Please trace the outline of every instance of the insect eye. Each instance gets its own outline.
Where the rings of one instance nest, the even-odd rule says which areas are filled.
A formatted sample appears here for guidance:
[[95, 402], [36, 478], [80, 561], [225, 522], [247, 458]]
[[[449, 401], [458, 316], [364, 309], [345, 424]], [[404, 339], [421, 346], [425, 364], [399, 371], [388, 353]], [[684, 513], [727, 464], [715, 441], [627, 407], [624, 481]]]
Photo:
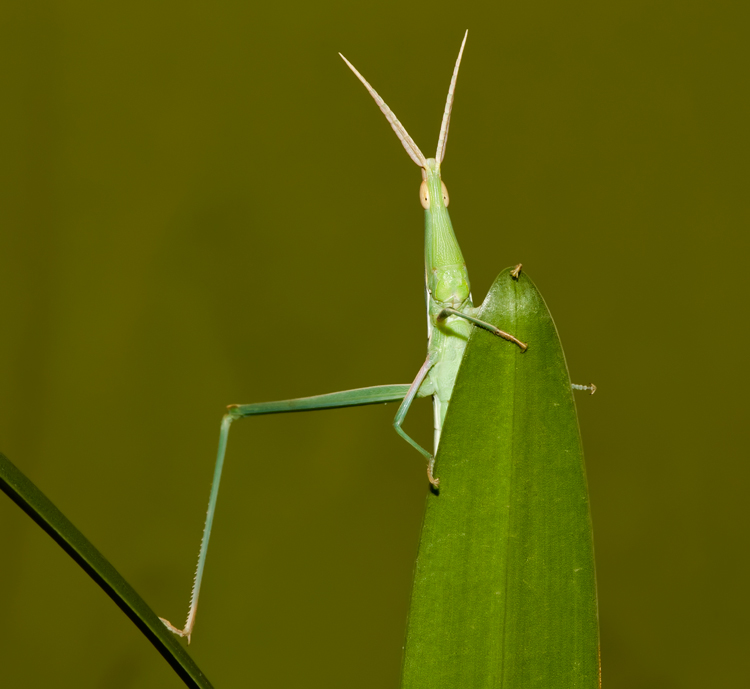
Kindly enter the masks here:
[[446, 185], [441, 181], [442, 195], [445, 208], [446, 207], [448, 207], [449, 203], [449, 197]]
[[422, 206], [426, 211], [430, 206], [428, 188], [427, 181], [423, 180], [420, 187], [420, 201]]

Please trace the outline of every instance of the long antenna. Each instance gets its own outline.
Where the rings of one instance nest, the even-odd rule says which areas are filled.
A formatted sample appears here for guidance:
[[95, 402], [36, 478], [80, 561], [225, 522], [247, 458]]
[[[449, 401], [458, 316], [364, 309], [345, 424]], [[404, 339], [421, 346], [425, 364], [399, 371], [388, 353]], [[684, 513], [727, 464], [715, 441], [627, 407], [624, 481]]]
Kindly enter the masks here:
[[407, 152], [413, 161], [425, 170], [427, 166], [425, 157], [398, 119], [379, 95], [351, 63], [340, 53], [341, 57], [366, 88], [374, 99], [376, 103], [387, 119]]
[[466, 40], [468, 36], [468, 29], [464, 37], [455, 66], [451, 80], [438, 142], [436, 157], [437, 163], [442, 163], [445, 153], [447, 142], [450, 120], [454, 97], [454, 93], [460, 64]]

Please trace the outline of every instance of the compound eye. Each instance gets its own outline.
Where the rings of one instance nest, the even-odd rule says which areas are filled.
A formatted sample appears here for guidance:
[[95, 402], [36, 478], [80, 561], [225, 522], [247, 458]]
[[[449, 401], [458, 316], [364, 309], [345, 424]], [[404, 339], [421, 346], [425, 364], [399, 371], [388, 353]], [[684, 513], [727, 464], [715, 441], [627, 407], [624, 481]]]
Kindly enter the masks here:
[[430, 208], [429, 195], [427, 181], [423, 180], [420, 187], [420, 199], [422, 207], [426, 210]]
[[441, 185], [443, 201], [445, 207], [448, 207], [449, 203], [449, 197], [446, 185], [441, 181]]

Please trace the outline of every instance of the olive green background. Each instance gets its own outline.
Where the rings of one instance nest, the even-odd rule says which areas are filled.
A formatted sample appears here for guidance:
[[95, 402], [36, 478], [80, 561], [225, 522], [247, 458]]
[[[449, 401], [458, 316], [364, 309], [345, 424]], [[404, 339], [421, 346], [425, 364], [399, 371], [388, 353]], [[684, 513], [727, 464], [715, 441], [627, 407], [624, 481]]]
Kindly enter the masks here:
[[[425, 355], [419, 174], [366, 92], [335, 54], [342, 51], [378, 89], [427, 155], [433, 154], [450, 75], [465, 28], [470, 29], [443, 171], [451, 196], [451, 212], [479, 301], [501, 268], [523, 261], [555, 316], [574, 381], [599, 385], [596, 397], [578, 396], [594, 519], [605, 687], [609, 689], [737, 687], [746, 681], [749, 636], [748, 463], [748, 93], [747, 4], [739, 2], [599, 2], [411, 3], [185, 3], [5, 2], [0, 9], [0, 446], [113, 562], [158, 613], [179, 622], [185, 615], [223, 406], [412, 379]], [[422, 460], [390, 429], [394, 406], [250, 419], [233, 428], [192, 654], [217, 687], [397, 687], [410, 582], [427, 484]], [[12, 503], [0, 495], [0, 661], [3, 687], [179, 687], [176, 676], [126, 618], [62, 551]], [[408, 422], [417, 437], [429, 443], [431, 411], [424, 402]]]

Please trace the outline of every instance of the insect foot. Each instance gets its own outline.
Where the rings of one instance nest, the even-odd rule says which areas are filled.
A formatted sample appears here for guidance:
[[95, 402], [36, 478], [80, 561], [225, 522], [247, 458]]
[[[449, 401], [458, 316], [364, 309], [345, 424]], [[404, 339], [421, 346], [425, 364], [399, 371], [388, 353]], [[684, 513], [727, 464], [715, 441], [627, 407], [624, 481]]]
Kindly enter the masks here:
[[431, 485], [437, 489], [440, 483], [440, 478], [434, 477], [433, 472], [435, 461], [435, 457], [432, 455], [428, 461], [427, 471], [428, 479]]
[[584, 390], [590, 390], [590, 394], [593, 395], [596, 391], [597, 387], [593, 384], [587, 385], [571, 384], [571, 387], [575, 390], [583, 391]]

